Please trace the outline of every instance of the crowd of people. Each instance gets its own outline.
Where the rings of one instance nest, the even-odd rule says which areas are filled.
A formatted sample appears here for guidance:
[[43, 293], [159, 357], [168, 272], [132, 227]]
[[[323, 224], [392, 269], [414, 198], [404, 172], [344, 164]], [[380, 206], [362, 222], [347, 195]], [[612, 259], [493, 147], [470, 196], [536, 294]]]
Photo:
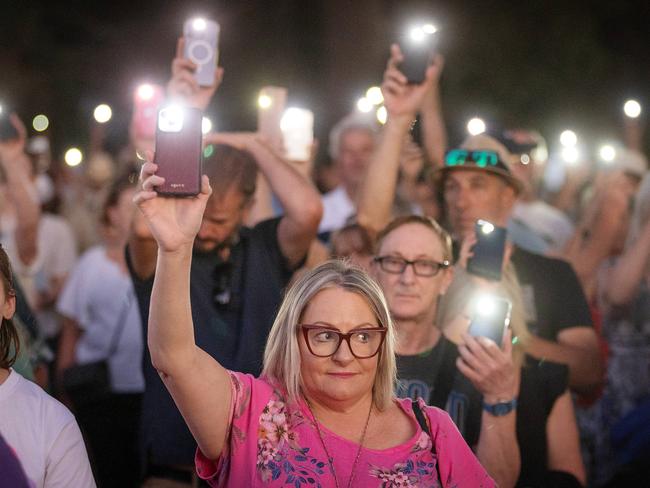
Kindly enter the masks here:
[[[400, 70], [404, 54], [396, 44], [391, 48], [381, 88], [388, 119], [383, 126], [360, 112], [347, 115], [331, 129], [328, 149], [333, 175], [316, 161], [316, 150], [306, 162], [287, 159], [281, 142], [262, 132], [206, 133], [200, 193], [190, 198], [165, 197], [156, 191], [165, 181], [154, 162], [154, 140], [132, 126], [130, 142], [118, 156], [97, 151], [80, 170], [42, 162], [49, 157], [14, 113], [9, 119], [17, 135], [0, 141], [0, 311], [0, 486], [76, 487], [305, 486], [629, 487], [650, 476], [650, 178], [640, 147], [620, 148], [612, 164], [566, 166], [564, 182], [551, 190], [546, 183], [545, 141], [537, 131], [512, 127], [470, 136], [455, 146], [448, 145], [441, 102], [442, 56], [434, 56], [421, 83], [412, 84]], [[225, 74], [219, 67], [211, 86], [200, 86], [193, 76], [197, 66], [184, 56], [180, 39], [166, 97], [205, 111]], [[478, 277], [471, 270], [479, 219], [509, 231], [499, 280]], [[471, 333], [473, 299], [484, 292], [509, 302], [511, 309], [500, 342]]]

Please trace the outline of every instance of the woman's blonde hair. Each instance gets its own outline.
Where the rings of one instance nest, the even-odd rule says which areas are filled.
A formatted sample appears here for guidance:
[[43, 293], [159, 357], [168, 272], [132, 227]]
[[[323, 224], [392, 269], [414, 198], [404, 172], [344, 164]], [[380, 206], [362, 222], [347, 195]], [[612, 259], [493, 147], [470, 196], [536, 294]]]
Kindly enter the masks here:
[[385, 299], [380, 287], [366, 272], [342, 260], [329, 260], [304, 275], [290, 287], [286, 294], [271, 330], [266, 345], [262, 375], [273, 383], [286, 389], [289, 400], [296, 402], [300, 396], [301, 379], [301, 361], [298, 339], [300, 322], [305, 308], [317, 293], [327, 288], [340, 288], [357, 294], [364, 298], [373, 312], [380, 326], [387, 329], [385, 340], [378, 355], [378, 363], [373, 389], [373, 399], [376, 407], [381, 410], [388, 407], [394, 396], [394, 387], [396, 380], [395, 339], [393, 325]]
[[[502, 280], [491, 290], [491, 294], [505, 298], [511, 302], [512, 306], [510, 321], [513, 338], [515, 338], [513, 350], [513, 357], [515, 364], [519, 366], [523, 364], [524, 351], [531, 337], [526, 324], [526, 318], [521, 289], [513, 263], [508, 263], [502, 274]], [[438, 311], [438, 322], [443, 330], [460, 315], [466, 313], [468, 304], [482, 289], [462, 267], [456, 266], [454, 278], [446, 293], [440, 300]]]

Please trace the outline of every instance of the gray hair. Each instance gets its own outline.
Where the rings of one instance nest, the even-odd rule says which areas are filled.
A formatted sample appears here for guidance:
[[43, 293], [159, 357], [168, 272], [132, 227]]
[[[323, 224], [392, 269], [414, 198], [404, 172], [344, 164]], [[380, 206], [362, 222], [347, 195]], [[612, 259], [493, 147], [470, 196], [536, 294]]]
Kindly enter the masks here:
[[381, 326], [387, 329], [385, 340], [379, 353], [378, 365], [373, 387], [373, 399], [376, 407], [380, 410], [386, 409], [394, 397], [394, 387], [396, 380], [395, 338], [394, 327], [386, 301], [380, 287], [367, 273], [343, 260], [329, 260], [304, 275], [290, 287], [285, 296], [268, 338], [264, 355], [264, 364], [262, 375], [273, 383], [286, 390], [289, 401], [296, 402], [300, 396], [300, 388], [302, 380], [300, 351], [298, 340], [298, 326], [306, 306], [320, 290], [337, 287], [358, 294], [366, 300]]
[[328, 152], [330, 157], [334, 160], [339, 159], [341, 139], [345, 132], [352, 130], [365, 130], [369, 132], [373, 138], [376, 138], [378, 131], [377, 123], [370, 115], [361, 113], [351, 113], [336, 123], [330, 131], [329, 136], [329, 141]]

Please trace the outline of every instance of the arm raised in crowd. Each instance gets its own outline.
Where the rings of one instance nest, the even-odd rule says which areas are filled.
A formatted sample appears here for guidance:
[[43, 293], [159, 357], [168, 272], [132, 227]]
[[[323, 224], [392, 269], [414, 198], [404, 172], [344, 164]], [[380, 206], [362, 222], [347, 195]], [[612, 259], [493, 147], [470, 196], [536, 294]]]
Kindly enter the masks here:
[[431, 89], [427, 91], [420, 110], [421, 118], [421, 129], [423, 138], [424, 148], [429, 159], [435, 168], [443, 166], [445, 152], [447, 148], [447, 133], [442, 112], [442, 108], [440, 96], [439, 80], [444, 64], [444, 60], [441, 55], [437, 55], [435, 59], [435, 65], [438, 67], [435, 73], [436, 77]]
[[627, 249], [610, 272], [607, 280], [604, 284], [604, 292], [606, 300], [612, 305], [617, 306], [629, 304], [635, 298], [643, 278], [647, 275], [650, 262], [650, 220], [642, 228], [640, 234], [630, 247]]
[[[194, 76], [197, 65], [190, 60], [183, 57], [184, 38], [180, 37], [177, 43], [176, 54], [171, 66], [172, 77], [167, 86], [167, 95], [169, 99], [178, 101], [185, 105], [203, 110], [207, 108], [211, 100], [222, 81], [224, 72], [222, 68], [218, 68], [215, 73], [215, 79], [213, 85], [206, 87], [199, 86]], [[128, 242], [129, 254], [133, 270], [138, 277], [142, 279], [150, 278], [155, 273], [157, 249], [156, 243], [141, 216], [136, 216], [132, 224], [132, 230]], [[153, 150], [153, 140], [146, 144], [147, 150]], [[135, 147], [142, 147], [142, 142], [132, 141]]]
[[610, 176], [606, 187], [602, 187], [600, 192], [596, 195], [578, 228], [574, 237], [566, 248], [566, 258], [572, 265], [589, 299], [595, 298], [596, 278], [601, 265], [615, 250], [617, 243], [625, 233], [625, 229], [621, 227], [627, 220], [629, 201], [633, 194], [633, 190], [626, 182], [626, 176], [621, 173]]
[[265, 137], [255, 133], [215, 133], [206, 137], [206, 142], [216, 144], [225, 144], [250, 152], [255, 159], [259, 168], [266, 178], [272, 191], [278, 198], [284, 210], [284, 215], [281, 220], [278, 229], [278, 241], [282, 252], [290, 266], [297, 266], [304, 258], [312, 241], [316, 236], [322, 213], [322, 206], [319, 194], [313, 184], [275, 151]]
[[164, 179], [155, 175], [158, 166], [147, 162], [142, 169], [142, 189], [133, 197], [158, 245], [156, 271], [151, 298], [147, 339], [153, 365], [157, 370], [179, 409], [204, 455], [210, 459], [216, 459], [221, 453], [226, 436], [231, 394], [229, 374], [216, 360], [198, 347], [195, 342], [190, 300], [190, 271], [193, 243], [201, 224], [203, 215], [211, 190], [207, 176], [202, 177], [201, 193], [195, 197], [185, 198], [167, 198], [158, 195], [154, 188], [162, 184]]
[[399, 171], [400, 156], [411, 125], [425, 98], [437, 82], [441, 68], [438, 60], [427, 69], [425, 80], [421, 85], [409, 85], [405, 75], [399, 71], [398, 66], [403, 57], [398, 45], [393, 45], [382, 85], [382, 91], [388, 114], [388, 118], [370, 162], [364, 181], [361, 187], [357, 211], [357, 219], [360, 224], [375, 234], [384, 228], [391, 218], [391, 209], [395, 196]]
[[15, 208], [16, 216], [15, 240], [19, 259], [24, 265], [31, 265], [36, 258], [38, 251], [37, 246], [38, 226], [41, 215], [40, 205], [36, 195], [36, 191], [31, 178], [32, 171], [30, 167], [31, 163], [25, 151], [26, 131], [24, 126], [20, 120], [15, 114], [11, 114], [10, 119], [12, 124], [18, 132], [18, 138], [11, 140], [0, 142], [0, 164], [6, 180], [5, 186], [8, 198]]

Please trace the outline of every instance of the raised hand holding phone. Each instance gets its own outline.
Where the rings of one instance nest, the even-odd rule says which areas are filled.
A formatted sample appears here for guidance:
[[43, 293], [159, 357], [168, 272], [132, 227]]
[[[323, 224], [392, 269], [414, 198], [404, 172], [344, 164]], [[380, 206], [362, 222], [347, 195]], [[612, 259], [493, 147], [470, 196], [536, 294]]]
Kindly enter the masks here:
[[204, 87], [211, 87], [214, 82], [218, 60], [218, 42], [220, 30], [219, 24], [213, 20], [197, 17], [199, 18], [188, 19], [184, 24], [183, 33], [184, 41], [183, 57], [191, 61], [196, 67], [194, 73], [195, 78], [199, 86]]
[[433, 24], [424, 24], [417, 26], [412, 26], [404, 37], [400, 45], [403, 56], [399, 66], [400, 71], [405, 75], [409, 84], [421, 84], [426, 80], [428, 67], [431, 65], [435, 55], [438, 41], [438, 30]]
[[200, 194], [202, 167], [202, 113], [199, 109], [179, 106], [170, 106], [159, 110], [154, 161], [158, 168], [157, 175], [164, 178], [164, 183], [157, 186], [157, 191], [162, 194], [180, 197]]
[[[212, 192], [207, 175], [202, 175], [200, 193], [195, 196], [186, 198], [174, 198], [161, 195], [155, 189], [165, 184], [165, 179], [157, 174], [158, 168], [156, 164], [148, 162], [142, 166], [140, 178], [141, 187], [134, 197], [134, 202], [142, 214], [160, 249], [165, 252], [176, 252], [192, 244], [200, 228], [208, 199]], [[148, 161], [153, 160], [153, 153], [149, 151], [146, 156]]]
[[388, 112], [388, 119], [395, 118], [404, 118], [411, 122], [420, 109], [427, 94], [437, 82], [442, 68], [442, 61], [441, 57], [436, 57], [433, 63], [426, 68], [424, 80], [421, 84], [410, 84], [407, 76], [399, 69], [404, 57], [399, 45], [393, 44], [391, 48], [391, 53], [384, 75], [384, 79], [381, 87], [385, 105]]
[[206, 86], [201, 86], [197, 80], [195, 74], [199, 66], [190, 59], [184, 57], [186, 40], [182, 37], [177, 40], [176, 56], [172, 62], [172, 77], [167, 86], [167, 92], [170, 99], [183, 103], [185, 105], [203, 110], [207, 109], [214, 94], [221, 83], [224, 71], [219, 67], [215, 69], [212, 85]]

